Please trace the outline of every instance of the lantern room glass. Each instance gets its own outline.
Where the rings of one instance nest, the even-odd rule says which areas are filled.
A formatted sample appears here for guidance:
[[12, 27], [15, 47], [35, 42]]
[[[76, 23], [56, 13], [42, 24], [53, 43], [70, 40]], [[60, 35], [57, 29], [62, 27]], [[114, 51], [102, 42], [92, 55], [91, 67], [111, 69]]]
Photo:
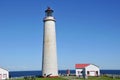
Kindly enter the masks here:
[[48, 16], [52, 16], [53, 11], [49, 6], [48, 8], [45, 12], [47, 17]]

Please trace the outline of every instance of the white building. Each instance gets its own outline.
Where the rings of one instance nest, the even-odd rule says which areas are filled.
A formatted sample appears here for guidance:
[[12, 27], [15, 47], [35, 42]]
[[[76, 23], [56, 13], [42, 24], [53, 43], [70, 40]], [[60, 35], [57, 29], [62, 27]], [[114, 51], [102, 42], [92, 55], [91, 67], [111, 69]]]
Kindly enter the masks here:
[[76, 76], [84, 76], [82, 77], [87, 76], [100, 76], [100, 70], [98, 66], [91, 64], [75, 64], [76, 72]]
[[6, 70], [2, 68], [0, 68], [0, 80], [7, 79], [9, 78], [9, 72]]

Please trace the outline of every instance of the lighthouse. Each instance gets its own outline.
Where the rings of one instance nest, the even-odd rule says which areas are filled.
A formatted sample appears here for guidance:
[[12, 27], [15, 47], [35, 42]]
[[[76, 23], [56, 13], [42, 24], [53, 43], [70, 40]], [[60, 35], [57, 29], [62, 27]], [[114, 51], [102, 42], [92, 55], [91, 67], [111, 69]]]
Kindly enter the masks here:
[[46, 13], [44, 20], [43, 19], [44, 23], [44, 27], [43, 42], [43, 47], [42, 62], [42, 76], [45, 77], [57, 77], [58, 76], [58, 72], [57, 59], [57, 52], [56, 41], [56, 37], [55, 22], [56, 22], [55, 19], [52, 14], [53, 12], [53, 11], [49, 6], [46, 11], [45, 9], [45, 15]]

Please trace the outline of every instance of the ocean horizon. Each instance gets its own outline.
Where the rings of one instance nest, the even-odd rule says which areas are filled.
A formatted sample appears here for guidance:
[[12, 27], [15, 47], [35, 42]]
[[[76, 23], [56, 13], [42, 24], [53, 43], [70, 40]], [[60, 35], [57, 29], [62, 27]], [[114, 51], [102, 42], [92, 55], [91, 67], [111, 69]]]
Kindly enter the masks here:
[[[9, 71], [10, 78], [11, 77], [19, 77], [32, 76], [41, 76], [42, 75], [42, 71], [40, 70], [33, 70], [29, 71]], [[100, 73], [103, 74], [109, 74], [120, 75], [120, 70], [100, 70]], [[59, 70], [58, 73], [61, 74], [65, 75], [67, 72], [67, 70]], [[75, 74], [75, 70], [70, 70], [71, 75], [72, 74]]]

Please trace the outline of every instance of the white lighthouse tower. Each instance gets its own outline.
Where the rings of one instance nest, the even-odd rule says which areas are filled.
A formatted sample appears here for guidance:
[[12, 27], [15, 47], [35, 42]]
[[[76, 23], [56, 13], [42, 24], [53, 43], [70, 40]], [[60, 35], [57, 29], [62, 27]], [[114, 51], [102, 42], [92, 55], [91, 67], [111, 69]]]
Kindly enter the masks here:
[[43, 50], [42, 65], [42, 76], [44, 77], [48, 77], [46, 76], [51, 77], [57, 77], [58, 76], [58, 72], [57, 59], [57, 54], [56, 41], [56, 37], [55, 24], [55, 20], [53, 16], [52, 15], [53, 11], [49, 6], [47, 10], [45, 10], [46, 15], [43, 21], [44, 21], [44, 35], [43, 46]]

